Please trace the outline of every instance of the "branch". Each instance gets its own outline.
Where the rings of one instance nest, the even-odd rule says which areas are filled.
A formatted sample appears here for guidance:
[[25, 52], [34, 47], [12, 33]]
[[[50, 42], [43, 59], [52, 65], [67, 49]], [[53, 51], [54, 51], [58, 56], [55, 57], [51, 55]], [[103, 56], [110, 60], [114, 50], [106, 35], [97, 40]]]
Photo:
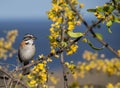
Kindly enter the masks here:
[[[73, 11], [78, 15], [78, 17], [83, 23], [86, 27], [86, 31], [84, 32], [84, 36], [86, 36], [88, 32], [92, 32], [91, 33], [93, 36], [95, 38], [102, 44], [106, 47], [119, 58], [120, 58], [116, 51], [112, 48], [109, 44], [102, 40], [99, 40], [96, 36], [93, 30], [93, 28], [97, 26], [97, 25], [103, 21], [103, 19], [101, 19], [94, 23], [90, 26], [89, 26], [87, 22], [83, 19], [82, 18], [79, 14], [79, 13], [76, 9], [76, 8], [71, 5], [70, 0], [66, 0], [70, 6]], [[41, 62], [41, 60], [48, 60], [46, 59], [55, 55], [52, 53], [51, 53], [49, 54], [43, 58], [41, 58], [38, 60], [37, 60], [33, 63], [31, 63], [21, 68], [19, 68], [15, 71], [19, 71], [27, 68], [32, 66]], [[70, 46], [75, 43], [79, 41], [83, 36], [77, 38], [72, 42], [67, 46], [67, 47], [59, 49], [60, 50], [57, 50], [55, 54], [57, 54], [57, 55], [62, 53], [64, 51]]]
[[30, 88], [25, 85], [27, 84], [25, 84], [21, 81], [20, 80], [13, 77], [10, 73], [6, 71], [1, 68], [0, 67], [0, 71], [7, 76], [5, 77], [0, 77], [6, 80], [11, 79], [13, 80], [13, 82], [20, 84], [24, 87], [22, 88]]
[[[47, 60], [47, 58], [53, 57], [56, 53], [57, 55], [60, 54], [72, 45], [80, 40], [83, 36], [82, 36], [80, 37], [79, 37], [72, 41], [67, 47], [63, 48], [60, 49], [55, 52], [55, 54], [51, 53], [50, 53], [43, 58], [41, 58], [35, 61], [34, 62], [27, 65], [23, 67], [21, 67], [15, 70], [16, 72], [30, 67], [41, 62], [43, 60]], [[86, 31], [84, 32], [84, 36], [87, 35], [87, 34], [89, 31], [100, 23], [101, 23], [103, 19], [99, 20], [98, 22], [94, 23], [90, 26], [88, 27], [90, 28], [86, 28]]]
[[103, 40], [101, 40], [98, 38], [97, 37], [94, 31], [92, 30], [90, 31], [94, 38], [98, 40], [100, 43], [106, 47], [114, 54], [119, 58], [120, 58], [120, 57], [116, 51], [114, 51], [116, 50], [112, 48], [108, 43]]
[[[63, 75], [64, 83], [64, 88], [68, 88], [68, 81], [66, 71], [66, 67], [64, 63], [64, 53], [62, 52], [61, 51], [60, 58], [63, 71]], [[62, 32], [61, 33], [61, 43], [64, 42], [64, 31], [66, 27], [67, 22], [67, 18], [64, 16], [64, 12], [61, 14], [64, 19], [63, 20], [64, 23], [63, 24], [61, 28]], [[63, 47], [62, 45], [61, 48]]]
[[70, 6], [72, 11], [73, 11], [77, 14], [78, 18], [78, 20], [79, 18], [88, 29], [89, 27], [89, 26], [86, 21], [82, 18], [76, 8], [71, 4], [71, 0], [66, 0], [66, 1], [69, 5]]
[[116, 4], [117, 5], [115, 0], [112, 0], [113, 4], [114, 4], [114, 8], [116, 8]]
[[[79, 13], [75, 7], [71, 4], [70, 0], [66, 0], [71, 8], [78, 16], [78, 17], [83, 23], [86, 27], [88, 30], [84, 33], [87, 33], [87, 31], [91, 31], [90, 32], [93, 36], [95, 38], [102, 44], [107, 48], [114, 54], [119, 58], [120, 58], [120, 56], [118, 55], [117, 51], [116, 51], [106, 42], [97, 38], [96, 35], [93, 30], [94, 27], [103, 21], [103, 19], [101, 19], [97, 22], [93, 24], [93, 25], [89, 27], [88, 23], [83, 19], [82, 18], [79, 14]], [[115, 5], [115, 0], [112, 0], [114, 3]]]

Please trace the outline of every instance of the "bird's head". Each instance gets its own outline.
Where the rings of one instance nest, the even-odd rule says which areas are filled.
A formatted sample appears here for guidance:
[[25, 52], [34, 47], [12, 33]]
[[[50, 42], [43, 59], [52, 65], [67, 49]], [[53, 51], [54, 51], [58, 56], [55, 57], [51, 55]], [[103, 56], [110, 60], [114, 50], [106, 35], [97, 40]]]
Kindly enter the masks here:
[[33, 41], [37, 39], [34, 35], [30, 34], [27, 34], [23, 37], [23, 41], [24, 41], [28, 44], [33, 44], [35, 42]]

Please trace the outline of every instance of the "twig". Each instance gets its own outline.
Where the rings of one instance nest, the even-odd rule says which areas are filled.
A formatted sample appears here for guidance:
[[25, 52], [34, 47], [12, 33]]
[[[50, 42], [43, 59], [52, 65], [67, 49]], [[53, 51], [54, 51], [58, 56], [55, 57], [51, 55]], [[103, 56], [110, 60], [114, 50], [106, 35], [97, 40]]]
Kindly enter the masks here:
[[[49, 53], [48, 55], [43, 58], [42, 58], [39, 60], [37, 60], [33, 63], [31, 63], [23, 67], [21, 67], [17, 69], [16, 68], [16, 72], [27, 68], [32, 66], [41, 62], [41, 60], [47, 60], [47, 58], [52, 57], [55, 55], [53, 53]], [[60, 54], [65, 50], [75, 43], [79, 41], [83, 36], [82, 36], [80, 37], [79, 37], [72, 41], [67, 47], [63, 48], [60, 49], [55, 52], [55, 54], [58, 54], [56, 55]], [[88, 34], [87, 33], [92, 29], [90, 28], [93, 28], [99, 24], [101, 21], [102, 23], [102, 19], [92, 25], [88, 28], [86, 30], [84, 33], [84, 36]]]
[[17, 83], [21, 80], [20, 79], [16, 82], [15, 87], [16, 88], [18, 87], [16, 86], [20, 83]]
[[12, 88], [13, 84], [13, 81], [11, 79], [10, 88]]
[[86, 21], [82, 18], [76, 8], [71, 4], [71, 0], [66, 0], [66, 1], [69, 5], [72, 11], [74, 11], [78, 17], [78, 20], [79, 18], [88, 29], [89, 27], [89, 26]]
[[115, 0], [112, 0], [113, 4], [114, 4], [114, 8], [116, 8], [116, 4], [117, 5]]
[[[63, 74], [64, 84], [64, 88], [68, 88], [68, 82], [66, 72], [66, 67], [64, 63], [64, 52], [61, 52], [60, 57], [61, 64], [62, 66]], [[62, 15], [63, 19], [63, 23], [64, 22], [61, 28], [61, 32], [62, 30], [61, 35], [61, 43], [65, 42], [64, 41], [64, 31], [66, 27], [67, 19], [64, 15], [64, 10], [61, 15]], [[61, 46], [61, 50], [63, 47], [64, 46]]]
[[4, 62], [0, 62], [0, 65], [9, 65], [13, 67], [16, 67], [17, 65], [5, 63]]
[[[77, 14], [79, 19], [81, 20], [88, 30], [84, 33], [86, 33], [90, 31], [90, 32], [93, 36], [95, 38], [102, 44], [107, 48], [114, 54], [119, 58], [120, 58], [120, 57], [116, 51], [106, 42], [97, 38], [95, 32], [94, 34], [93, 28], [103, 21], [103, 19], [101, 19], [97, 22], [90, 26], [89, 26], [87, 22], [83, 19], [82, 18], [79, 14], [79, 13], [75, 7], [71, 4], [70, 0], [66, 0], [73, 11]], [[116, 2], [113, 0], [111, 0], [115, 2], [114, 3]]]
[[[20, 68], [16, 69], [16, 72], [27, 68], [32, 66], [41, 62], [41, 60], [47, 60], [47, 58], [51, 57], [55, 55], [53, 53], [51, 53], [46, 56], [44, 58], [41, 58], [41, 60], [37, 60], [34, 63], [31, 63], [23, 67], [20, 67]], [[73, 44], [77, 42], [83, 37], [83, 36], [79, 37], [72, 41], [67, 47], [64, 48], [62, 48], [56, 51], [56, 53], [54, 53], [58, 55], [58, 54], [60, 54], [69, 47]], [[84, 32], [84, 36], [87, 35], [87, 33], [104, 20], [103, 19], [100, 19], [99, 21], [96, 22], [96, 23], [94, 23], [90, 26], [88, 28], [86, 28], [86, 31]], [[110, 47], [106, 42], [101, 41], [101, 43], [104, 43], [105, 46], [106, 46], [107, 48], [110, 48], [111, 50], [110, 51], [112, 50], [112, 52], [116, 53], [116, 56], [118, 55], [114, 49]], [[98, 39], [97, 37], [94, 36], [94, 38]], [[100, 41], [100, 40], [99, 41]], [[113, 50], [112, 49], [113, 49]]]
[[5, 88], [7, 88], [7, 85], [5, 77], [6, 78], [4, 75], [4, 82]]
[[60, 55], [61, 62], [63, 70], [63, 74], [64, 82], [64, 88], [68, 88], [68, 81], [66, 73], [66, 68], [64, 64], [64, 56], [63, 51]]
[[25, 85], [27, 84], [25, 84], [21, 81], [20, 80], [13, 77], [10, 73], [6, 71], [1, 68], [0, 67], [0, 71], [8, 77], [8, 79], [10, 79], [14, 81], [12, 82], [17, 82], [23, 86], [23, 88], [30, 88]]

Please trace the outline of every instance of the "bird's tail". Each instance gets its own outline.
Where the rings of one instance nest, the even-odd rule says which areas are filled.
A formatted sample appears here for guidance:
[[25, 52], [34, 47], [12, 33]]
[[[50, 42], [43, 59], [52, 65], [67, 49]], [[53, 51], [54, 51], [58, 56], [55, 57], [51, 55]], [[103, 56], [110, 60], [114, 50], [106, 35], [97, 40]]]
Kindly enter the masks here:
[[[23, 75], [26, 75], [30, 73], [30, 68], [27, 68], [23, 69]], [[24, 65], [25, 66], [29, 64], [29, 62], [27, 61], [23, 63]]]

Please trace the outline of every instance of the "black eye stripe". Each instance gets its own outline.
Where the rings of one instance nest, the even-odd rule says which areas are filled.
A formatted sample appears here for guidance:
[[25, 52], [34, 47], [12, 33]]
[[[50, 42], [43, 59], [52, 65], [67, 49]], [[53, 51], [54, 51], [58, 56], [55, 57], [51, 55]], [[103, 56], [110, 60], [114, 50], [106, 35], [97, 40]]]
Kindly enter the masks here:
[[31, 36], [26, 36], [23, 38], [34, 38]]
[[34, 37], [32, 36], [25, 36], [24, 39], [32, 39]]
[[27, 41], [31, 39], [32, 38], [24, 38], [24, 41]]

